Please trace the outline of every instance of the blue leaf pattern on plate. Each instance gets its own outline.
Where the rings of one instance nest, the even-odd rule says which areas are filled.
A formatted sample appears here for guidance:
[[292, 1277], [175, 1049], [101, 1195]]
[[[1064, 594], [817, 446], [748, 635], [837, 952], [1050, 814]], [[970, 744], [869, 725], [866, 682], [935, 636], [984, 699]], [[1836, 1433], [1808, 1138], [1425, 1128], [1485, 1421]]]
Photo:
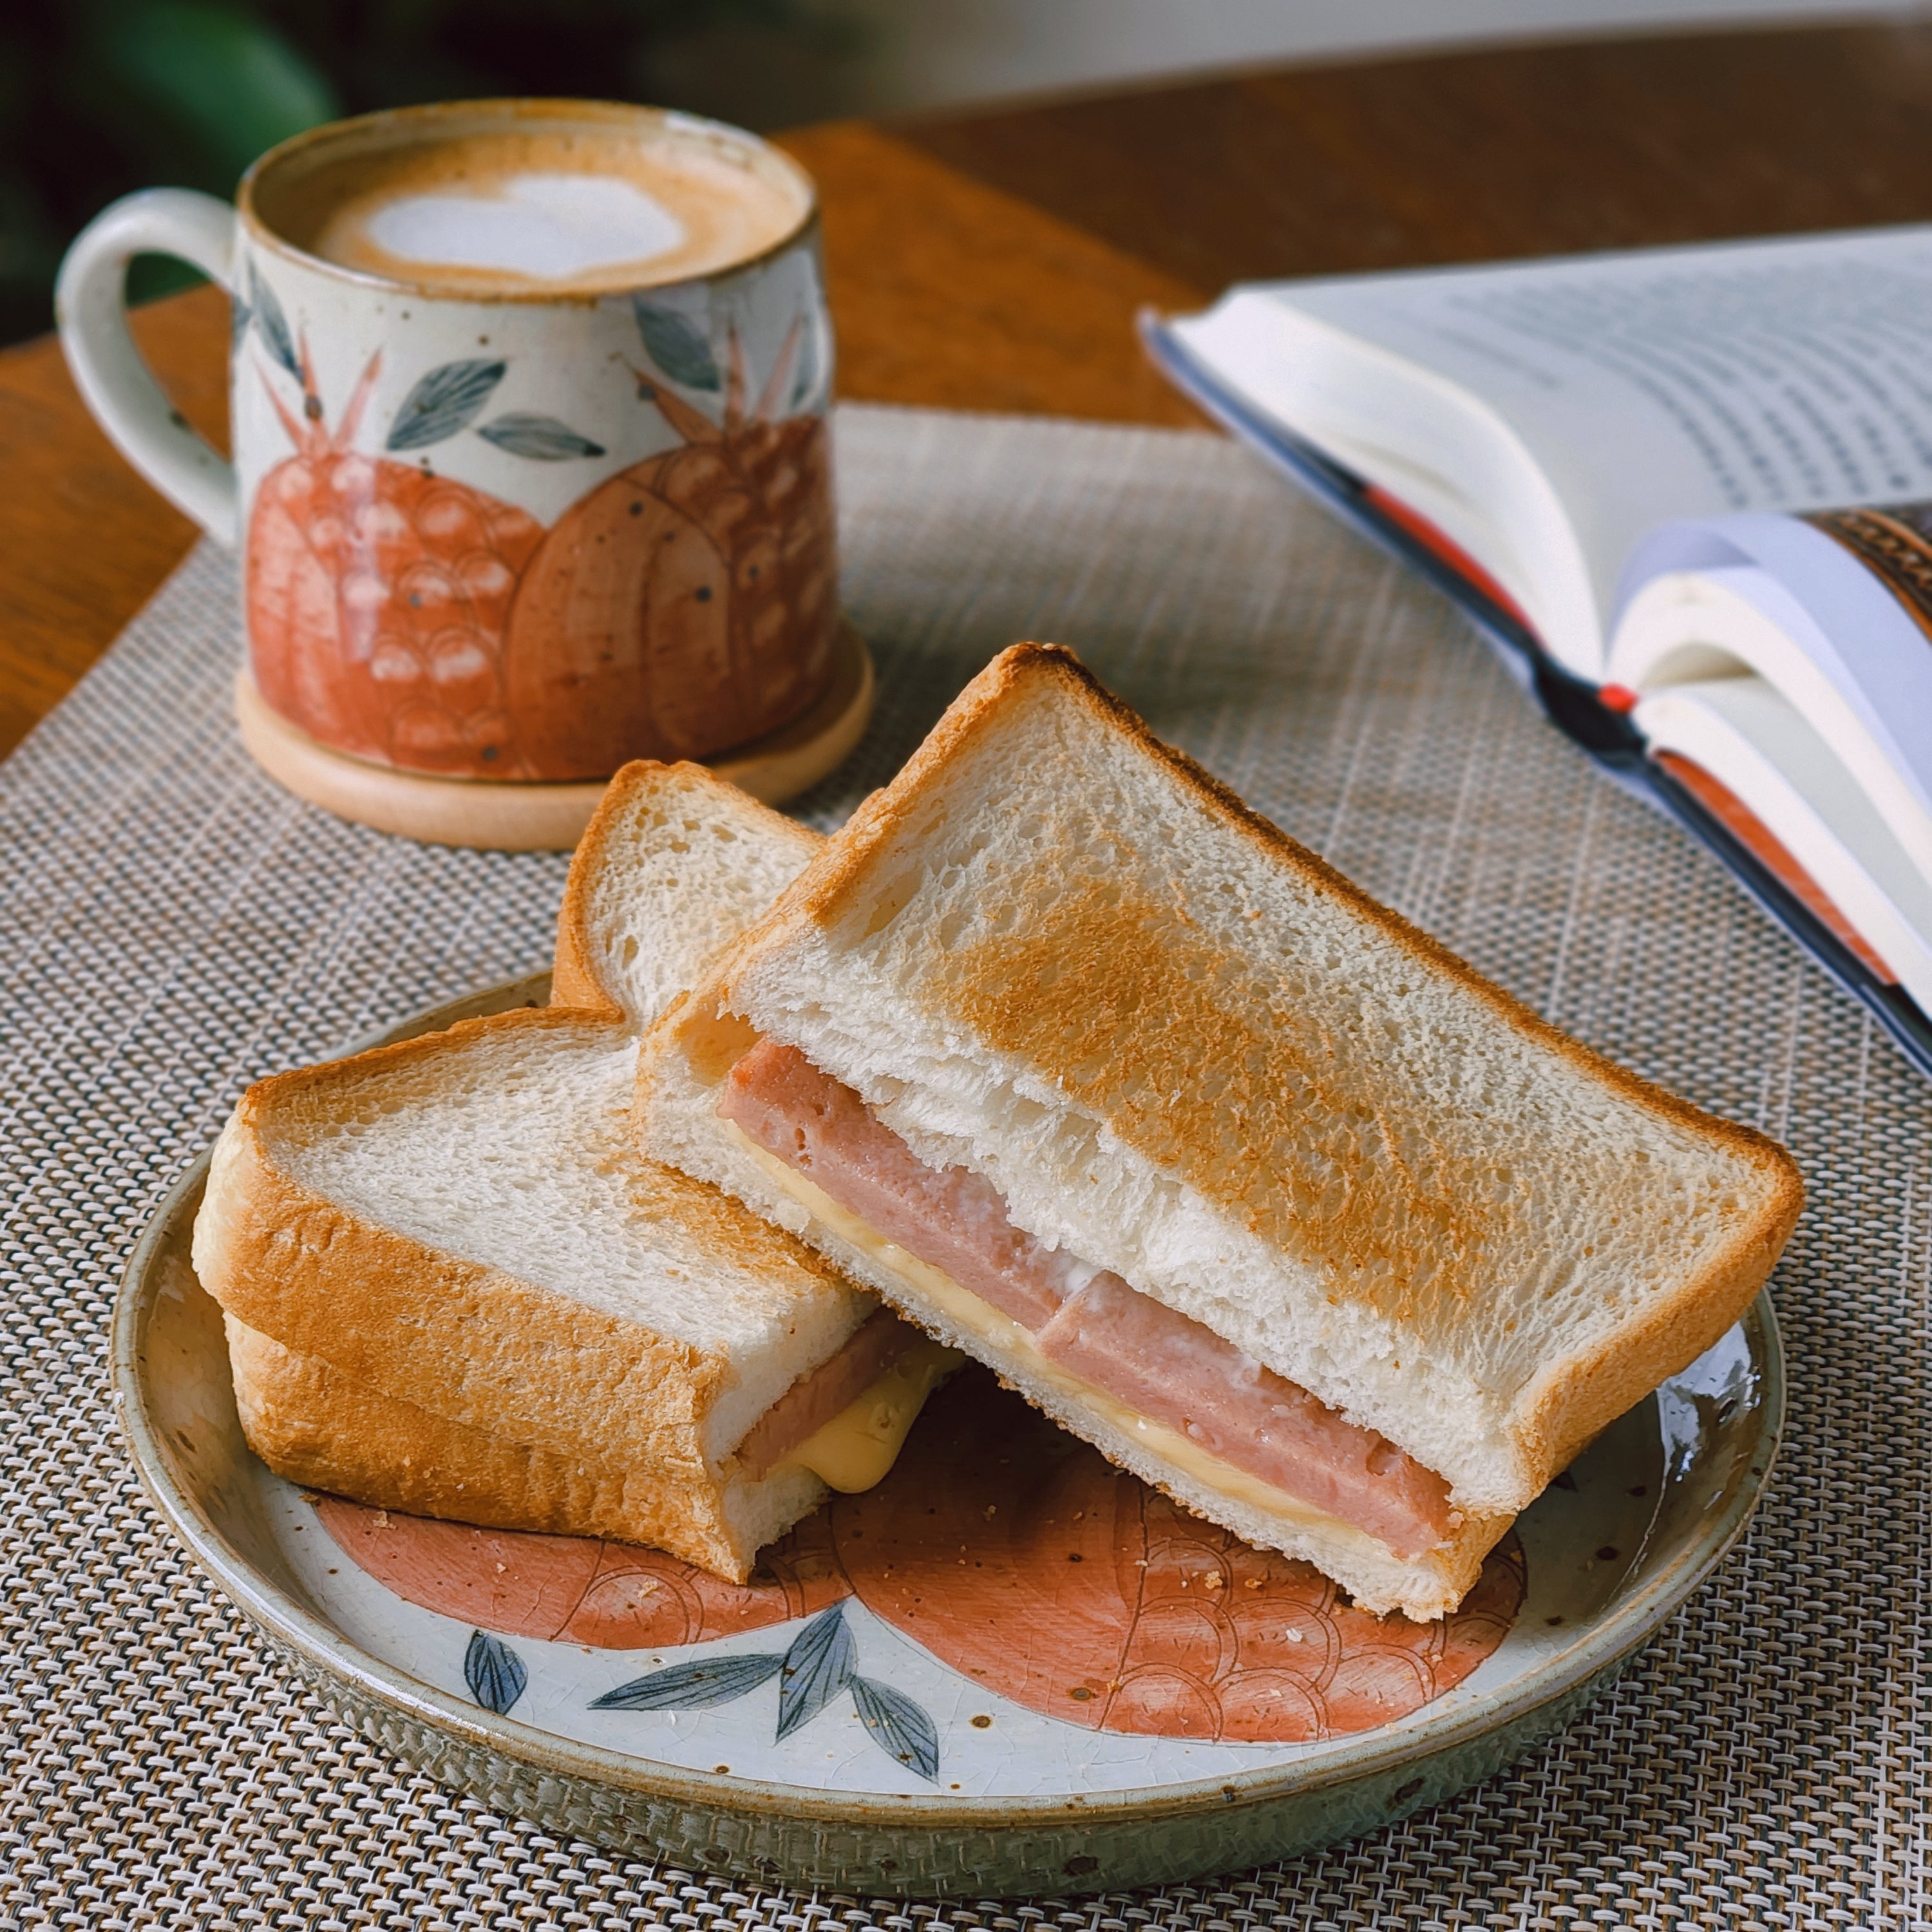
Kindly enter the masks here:
[[928, 1780], [937, 1781], [940, 1754], [936, 1726], [922, 1707], [905, 1694], [855, 1672], [856, 1646], [841, 1603], [822, 1612], [806, 1626], [782, 1656], [764, 1654], [717, 1657], [658, 1670], [618, 1687], [591, 1700], [590, 1709], [694, 1710], [719, 1706], [745, 1695], [776, 1676], [781, 1677], [776, 1739], [781, 1742], [811, 1720], [848, 1688], [867, 1735], [887, 1754]]
[[556, 418], [524, 412], [508, 412], [477, 428], [476, 434], [508, 453], [526, 458], [549, 461], [602, 456], [604, 448], [575, 432]]
[[871, 1736], [887, 1754], [929, 1780], [937, 1781], [939, 1762], [938, 1737], [934, 1723], [922, 1708], [910, 1697], [888, 1685], [856, 1675], [850, 1680], [857, 1712]]
[[781, 1678], [778, 1738], [782, 1741], [814, 1716], [848, 1685], [853, 1675], [856, 1646], [844, 1620], [843, 1603], [834, 1605], [816, 1616], [794, 1642], [784, 1657]]
[[705, 337], [688, 317], [676, 310], [656, 307], [640, 298], [634, 299], [634, 311], [647, 355], [662, 374], [686, 388], [716, 392], [722, 385], [715, 356]]
[[470, 1692], [480, 1706], [499, 1714], [508, 1712], [520, 1699], [528, 1684], [528, 1670], [518, 1654], [499, 1636], [476, 1629], [472, 1634], [464, 1659], [464, 1678]]
[[392, 452], [412, 450], [442, 441], [465, 428], [475, 418], [505, 374], [507, 365], [504, 361], [477, 359], [455, 362], [439, 366], [418, 380], [399, 408], [386, 441], [386, 448]]
[[251, 262], [249, 277], [250, 295], [256, 322], [264, 340], [275, 362], [298, 381], [303, 380], [301, 361], [285, 312], [278, 297]]
[[593, 1709], [693, 1709], [709, 1708], [730, 1702], [762, 1684], [782, 1669], [785, 1658], [775, 1654], [717, 1658], [664, 1669], [631, 1682], [595, 1699], [588, 1708]]

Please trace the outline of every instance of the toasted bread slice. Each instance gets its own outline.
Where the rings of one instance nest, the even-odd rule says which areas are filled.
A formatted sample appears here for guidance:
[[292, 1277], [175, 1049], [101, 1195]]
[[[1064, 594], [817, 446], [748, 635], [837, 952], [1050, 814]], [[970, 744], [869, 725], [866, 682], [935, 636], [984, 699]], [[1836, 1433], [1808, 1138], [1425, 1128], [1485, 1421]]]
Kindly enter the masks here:
[[244, 1430], [263, 1460], [292, 1479], [421, 1513], [651, 1543], [741, 1580], [759, 1547], [823, 1499], [818, 1478], [796, 1466], [756, 1478], [733, 1463], [734, 1445], [793, 1382], [836, 1353], [876, 1305], [829, 1264], [712, 1190], [638, 1159], [626, 1132], [638, 1029], [776, 893], [816, 848], [817, 837], [693, 766], [634, 765], [618, 776], [579, 849], [563, 898], [553, 1006], [506, 1015], [260, 1083], [245, 1096], [218, 1145], [195, 1239], [197, 1270], [226, 1310]]
[[[941, 1338], [981, 1357], [1066, 1427], [1238, 1534], [1316, 1562], [1370, 1605], [1428, 1615], [1456, 1600], [1486, 1544], [1600, 1428], [1703, 1351], [1737, 1318], [1774, 1262], [1802, 1202], [1794, 1163], [1763, 1136], [1706, 1115], [1570, 1040], [1254, 813], [1113, 699], [1064, 651], [1027, 645], [1006, 652], [968, 688], [896, 781], [873, 797], [646, 1041], [640, 1067], [639, 1131], [651, 1154], [718, 1184], [802, 1237]], [[788, 1045], [849, 1088], [929, 1167], [963, 1168], [993, 1184], [1014, 1226], [1175, 1310], [1447, 1480], [1464, 1526], [1426, 1562], [1371, 1562], [1340, 1536], [1264, 1507], [1119, 1420], [949, 1294], [899, 1248], [845, 1217], [716, 1112], [726, 1074], [761, 1037]]]
[[400, 1512], [498, 1528], [596, 1536], [667, 1547], [688, 1540], [685, 1490], [662, 1484], [650, 1463], [612, 1466], [467, 1426], [368, 1387], [314, 1355], [301, 1354], [229, 1316], [224, 1317], [237, 1401], [245, 1436], [258, 1456], [289, 1480]]
[[745, 929], [764, 913], [824, 843], [820, 835], [764, 806], [697, 764], [634, 761], [616, 773], [574, 852], [559, 910], [551, 1004], [622, 1018], [632, 1031], [640, 1034], [658, 1018]]

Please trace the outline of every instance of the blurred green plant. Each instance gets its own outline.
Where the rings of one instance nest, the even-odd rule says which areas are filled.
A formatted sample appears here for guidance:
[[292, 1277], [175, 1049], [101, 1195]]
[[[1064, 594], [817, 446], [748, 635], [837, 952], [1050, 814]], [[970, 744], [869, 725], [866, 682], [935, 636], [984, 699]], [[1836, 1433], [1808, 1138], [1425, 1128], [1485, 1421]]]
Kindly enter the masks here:
[[[338, 116], [419, 100], [511, 94], [666, 100], [657, 78], [664, 57], [710, 32], [748, 32], [770, 58], [823, 53], [842, 32], [804, 0], [8, 0], [0, 9], [0, 341], [14, 340], [50, 327], [52, 280], [66, 244], [90, 217], [118, 195], [146, 185], [190, 185], [226, 196], [254, 157], [288, 136]], [[193, 279], [178, 263], [138, 262], [130, 291], [140, 299]], [[706, 101], [670, 99], [667, 104], [704, 110]]]

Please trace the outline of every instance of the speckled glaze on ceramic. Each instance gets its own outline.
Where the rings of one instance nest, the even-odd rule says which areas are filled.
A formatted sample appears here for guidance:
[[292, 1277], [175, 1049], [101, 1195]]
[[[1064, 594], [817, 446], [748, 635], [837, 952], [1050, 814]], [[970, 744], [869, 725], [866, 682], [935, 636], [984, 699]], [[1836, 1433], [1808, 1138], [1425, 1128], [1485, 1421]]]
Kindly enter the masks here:
[[[310, 742], [378, 767], [452, 778], [525, 784], [604, 779], [629, 758], [704, 758], [766, 736], [806, 713], [830, 680], [840, 621], [827, 416], [834, 361], [813, 186], [796, 164], [752, 134], [692, 117], [613, 103], [506, 100], [430, 104], [370, 115], [300, 134], [261, 158], [242, 179], [236, 208], [188, 190], [150, 190], [112, 204], [78, 237], [62, 269], [58, 301], [62, 338], [81, 392], [111, 436], [153, 484], [242, 556], [250, 671], [260, 702]], [[790, 226], [746, 259], [665, 281], [638, 264], [636, 284], [592, 294], [522, 285], [459, 292], [347, 268], [291, 240], [287, 214], [329, 170], [453, 142], [495, 137], [682, 145], [787, 208]], [[222, 285], [232, 304], [232, 464], [208, 447], [158, 392], [128, 338], [122, 288], [127, 260], [144, 250], [178, 255]]]
[[[1072, 1586], [1030, 1598], [1035, 1615], [1015, 1624], [1011, 1661], [908, 1617], [908, 1594], [882, 1585], [910, 1548], [889, 1559], [863, 1546], [891, 1525], [878, 1501], [852, 1498], [807, 1526], [806, 1543], [775, 1568], [770, 1602], [668, 1622], [672, 1601], [700, 1593], [662, 1558], [570, 1539], [522, 1538], [382, 1519], [380, 1513], [305, 1496], [272, 1477], [248, 1453], [235, 1413], [218, 1310], [194, 1278], [188, 1246], [205, 1162], [185, 1176], [156, 1214], [128, 1268], [116, 1318], [115, 1373], [130, 1439], [149, 1492], [186, 1544], [281, 1653], [295, 1672], [364, 1735], [493, 1806], [604, 1844], [753, 1879], [918, 1897], [1057, 1894], [1184, 1880], [1257, 1864], [1372, 1830], [1489, 1776], [1568, 1720], [1684, 1600], [1744, 1528], [1768, 1472], [1783, 1406], [1776, 1327], [1766, 1300], [1694, 1367], [1624, 1418], [1527, 1514], [1521, 1538], [1459, 1632], [1354, 1630], [1331, 1598], [1310, 1610], [1346, 1664], [1418, 1659], [1424, 1693], [1404, 1692], [1387, 1723], [1341, 1695], [1332, 1656], [1321, 1679], [1332, 1695], [1323, 1722], [1300, 1712], [1298, 1654], [1278, 1643], [1245, 1681], [1282, 1696], [1243, 1701], [1242, 1658], [1225, 1653], [1217, 1675], [1182, 1670], [1182, 1632], [1257, 1624], [1292, 1609], [1302, 1583], [1256, 1555], [1166, 1527], [1186, 1556], [1151, 1614], [1144, 1587], [1119, 1632], [1097, 1629], [1113, 1600], [1087, 1566]], [[518, 982], [424, 1017], [387, 1038], [544, 997], [543, 979]], [[1041, 1538], [961, 1544], [962, 1567], [1036, 1566]], [[1126, 1682], [1146, 1684], [1150, 1648], [1184, 1696], [1108, 1697]], [[1090, 1500], [1098, 1479], [1070, 1456], [1058, 1496]], [[1112, 1680], [1077, 1667], [1119, 1641]]]

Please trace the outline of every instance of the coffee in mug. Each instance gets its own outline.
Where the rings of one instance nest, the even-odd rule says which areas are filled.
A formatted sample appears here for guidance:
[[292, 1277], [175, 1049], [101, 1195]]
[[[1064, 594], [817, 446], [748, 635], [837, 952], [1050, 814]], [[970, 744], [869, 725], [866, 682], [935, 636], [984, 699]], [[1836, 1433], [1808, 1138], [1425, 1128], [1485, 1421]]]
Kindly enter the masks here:
[[322, 170], [283, 207], [280, 225], [297, 244], [338, 266], [448, 292], [598, 294], [711, 274], [765, 254], [797, 229], [806, 212], [794, 182], [761, 176], [668, 118], [647, 142], [591, 130], [566, 134], [496, 131], [352, 158]]
[[[250, 748], [299, 790], [317, 753], [406, 779], [583, 792], [632, 757], [730, 759], [742, 748], [780, 743], [785, 790], [820, 774], [812, 758], [849, 750], [870, 702], [869, 668], [838, 613], [826, 424], [832, 358], [812, 186], [795, 164], [753, 136], [678, 114], [589, 104], [484, 102], [372, 116], [298, 136], [250, 170], [233, 213], [206, 197], [161, 190], [116, 204], [78, 241], [62, 274], [62, 333], [84, 394], [136, 464], [214, 533], [240, 548], [250, 673], [237, 698]], [[127, 338], [118, 283], [127, 256], [143, 248], [181, 254], [225, 284], [235, 304], [232, 469], [166, 412]]]

